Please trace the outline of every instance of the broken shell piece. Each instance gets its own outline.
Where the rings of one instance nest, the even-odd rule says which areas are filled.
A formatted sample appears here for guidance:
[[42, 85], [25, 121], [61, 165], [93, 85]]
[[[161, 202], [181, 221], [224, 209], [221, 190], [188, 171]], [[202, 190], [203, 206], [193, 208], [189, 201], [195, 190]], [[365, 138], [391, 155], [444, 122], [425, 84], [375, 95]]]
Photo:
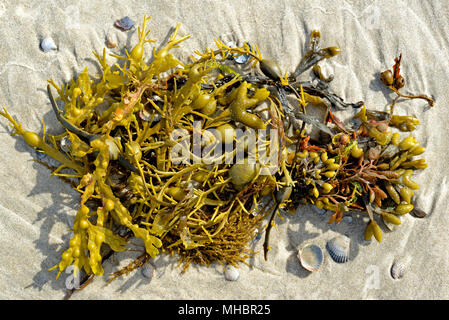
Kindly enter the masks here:
[[41, 42], [40, 46], [42, 50], [42, 51], [46, 52], [58, 49], [54, 41], [51, 37], [45, 37]]
[[124, 17], [124, 18], [115, 21], [114, 26], [123, 31], [126, 31], [130, 29], [134, 26], [134, 21], [133, 21], [127, 16]]
[[411, 212], [412, 215], [417, 218], [422, 218], [426, 217], [427, 213], [424, 211], [416, 207], [414, 207], [414, 208]]
[[350, 239], [345, 236], [341, 235], [334, 238], [327, 242], [326, 247], [330, 255], [335, 262], [340, 263], [344, 263], [348, 261], [349, 259], [350, 243]]
[[107, 47], [111, 49], [112, 48], [118, 47], [116, 46], [118, 45], [109, 38], [107, 38], [106, 43]]
[[231, 281], [236, 281], [239, 277], [239, 271], [234, 266], [230, 265], [229, 264], [226, 268], [224, 275], [226, 280]]
[[154, 269], [153, 265], [148, 262], [144, 264], [143, 263], [142, 270], [142, 275], [146, 278], [150, 280], [153, 278], [155, 271], [155, 267]]
[[311, 272], [315, 272], [319, 270], [322, 265], [324, 258], [323, 253], [320, 247], [314, 244], [309, 244], [302, 248], [299, 252], [297, 256], [302, 266], [307, 270]]

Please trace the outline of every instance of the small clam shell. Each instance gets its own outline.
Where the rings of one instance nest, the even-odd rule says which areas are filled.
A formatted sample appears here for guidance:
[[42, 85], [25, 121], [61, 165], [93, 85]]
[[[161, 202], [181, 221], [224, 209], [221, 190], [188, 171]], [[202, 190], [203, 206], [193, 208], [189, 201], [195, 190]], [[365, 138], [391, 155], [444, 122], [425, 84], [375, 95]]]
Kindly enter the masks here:
[[390, 271], [390, 273], [393, 279], [399, 279], [403, 277], [408, 265], [408, 260], [406, 259], [398, 259], [400, 260], [395, 260], [392, 265]]
[[141, 267], [141, 269], [142, 275], [146, 278], [150, 280], [153, 278], [155, 271], [155, 269], [153, 265], [148, 262]]
[[315, 272], [319, 270], [324, 260], [324, 256], [322, 251], [320, 247], [314, 244], [309, 244], [304, 247], [300, 250], [298, 254], [298, 258], [302, 266], [307, 270], [313, 272]]
[[51, 37], [45, 37], [41, 42], [40, 46], [43, 51], [46, 52], [58, 49], [54, 41]]
[[239, 273], [238, 269], [231, 265], [228, 265], [224, 273], [225, 279], [229, 281], [236, 281], [239, 277]]
[[340, 235], [336, 237], [327, 242], [326, 247], [330, 255], [335, 262], [340, 263], [344, 263], [348, 261], [349, 260], [350, 246], [350, 240], [347, 236]]

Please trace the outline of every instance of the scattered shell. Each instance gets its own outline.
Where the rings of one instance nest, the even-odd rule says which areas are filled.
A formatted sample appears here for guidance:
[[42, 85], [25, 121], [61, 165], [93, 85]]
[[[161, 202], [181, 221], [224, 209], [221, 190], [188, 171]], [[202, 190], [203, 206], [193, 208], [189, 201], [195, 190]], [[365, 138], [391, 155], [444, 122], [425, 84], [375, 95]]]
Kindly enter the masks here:
[[[250, 55], [244, 54], [236, 57], [234, 57], [234, 61], [239, 64], [243, 64], [249, 61], [251, 57]], [[252, 51], [252, 49], [249, 43], [245, 43], [249, 46], [250, 51]]]
[[297, 256], [302, 266], [307, 270], [311, 272], [315, 272], [319, 270], [324, 260], [323, 252], [322, 251], [320, 247], [314, 244], [309, 244], [304, 247], [299, 251], [298, 256]]
[[412, 215], [418, 218], [422, 218], [426, 217], [427, 213], [424, 211], [416, 207], [414, 207], [414, 208], [411, 212]]
[[239, 277], [239, 273], [238, 269], [231, 265], [228, 265], [224, 273], [225, 279], [229, 281], [236, 281]]
[[142, 271], [141, 271], [143, 276], [148, 279], [150, 280], [153, 278], [155, 271], [155, 269], [153, 265], [148, 262], [141, 267]]
[[107, 38], [106, 44], [108, 48], [113, 48], [117, 47], [117, 44], [114, 42], [109, 38]]
[[401, 259], [399, 260], [395, 260], [392, 265], [391, 268], [390, 273], [393, 279], [399, 279], [403, 277], [408, 265], [408, 260], [406, 259]]
[[348, 261], [349, 260], [350, 246], [350, 240], [347, 236], [339, 235], [327, 242], [326, 247], [330, 255], [335, 262], [340, 263], [344, 263]]
[[64, 137], [60, 142], [60, 146], [61, 150], [67, 153], [69, 153], [72, 146], [72, 142], [71, 141], [68, 137]]
[[54, 41], [51, 37], [45, 37], [41, 42], [40, 46], [42, 50], [42, 51], [47, 52], [52, 50], [56, 50], [57, 48], [57, 47]]
[[130, 29], [134, 26], [134, 21], [133, 21], [127, 16], [124, 17], [124, 18], [115, 21], [114, 26], [123, 31], [126, 31]]

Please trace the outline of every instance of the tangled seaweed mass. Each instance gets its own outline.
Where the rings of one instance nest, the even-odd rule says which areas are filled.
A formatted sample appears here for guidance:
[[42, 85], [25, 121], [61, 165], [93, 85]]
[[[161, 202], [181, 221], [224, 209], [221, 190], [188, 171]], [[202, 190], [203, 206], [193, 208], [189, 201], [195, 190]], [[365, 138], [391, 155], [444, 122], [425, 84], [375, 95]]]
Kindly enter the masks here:
[[[387, 111], [368, 110], [363, 102], [348, 103], [328, 90], [332, 77], [323, 76], [318, 62], [341, 53], [338, 47], [320, 48], [320, 32], [312, 31], [307, 51], [293, 74], [282, 74], [277, 63], [262, 57], [256, 45], [230, 46], [216, 39], [216, 50], [196, 51], [191, 63], [182, 63], [169, 52], [190, 36], [178, 37], [179, 24], [165, 45], [147, 63], [143, 53], [144, 44], [149, 43], [147, 25], [149, 18], [145, 17], [142, 27], [138, 29], [139, 41], [126, 56], [111, 55], [120, 61], [111, 66], [107, 62], [105, 49], [102, 55], [94, 52], [102, 69], [102, 75], [92, 80], [87, 69], [63, 87], [50, 80], [47, 88], [53, 110], [65, 132], [59, 135], [46, 134], [45, 123], [42, 136], [26, 130], [4, 109], [0, 114], [12, 124], [15, 136], [20, 134], [27, 144], [61, 163], [52, 173], [73, 186], [82, 195], [73, 226], [73, 235], [56, 268], [59, 274], [72, 264], [88, 276], [103, 276], [102, 261], [112, 252], [123, 251], [131, 237], [140, 238], [145, 246], [144, 252], [128, 266], [112, 275], [112, 280], [141, 266], [161, 252], [177, 255], [185, 270], [192, 263], [208, 265], [214, 262], [236, 265], [254, 254], [249, 245], [264, 226], [264, 218], [269, 217], [265, 232], [264, 252], [266, 260], [269, 255], [269, 234], [281, 207], [293, 210], [300, 204], [310, 204], [329, 211], [329, 224], [338, 223], [349, 209], [365, 212], [369, 219], [364, 236], [367, 240], [374, 236], [379, 243], [383, 237], [378, 221], [400, 225], [400, 216], [414, 211], [413, 196], [419, 186], [412, 179], [414, 171], [426, 168], [425, 159], [414, 159], [426, 151], [412, 135], [401, 137], [400, 132], [412, 132], [420, 121], [415, 117], [394, 115], [394, 106], [398, 99], [424, 99], [432, 107], [433, 99], [422, 95], [405, 95], [399, 91], [406, 83], [400, 72], [401, 57], [396, 58], [393, 69], [381, 73], [380, 80], [397, 95]], [[357, 109], [349, 126], [337, 118], [334, 110]], [[298, 76], [312, 68], [313, 81], [299, 82]], [[308, 110], [320, 108], [326, 112], [322, 119], [311, 115]], [[51, 86], [55, 88], [65, 109], [60, 110], [53, 96]], [[242, 56], [249, 57], [244, 64], [236, 64], [234, 59]], [[313, 129], [320, 134], [311, 136]]]

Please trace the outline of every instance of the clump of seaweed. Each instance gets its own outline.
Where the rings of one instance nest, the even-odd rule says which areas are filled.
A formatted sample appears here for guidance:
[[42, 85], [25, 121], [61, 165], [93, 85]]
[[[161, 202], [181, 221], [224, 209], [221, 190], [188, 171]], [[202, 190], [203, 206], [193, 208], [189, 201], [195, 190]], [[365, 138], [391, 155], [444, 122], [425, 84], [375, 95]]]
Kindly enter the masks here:
[[[167, 43], [147, 62], [142, 49], [149, 40], [147, 26], [149, 18], [145, 17], [142, 26], [138, 28], [139, 41], [126, 56], [110, 55], [124, 62], [108, 65], [105, 48], [102, 54], [94, 53], [102, 69], [100, 77], [91, 78], [87, 68], [63, 87], [50, 80], [47, 89], [51, 104], [57, 118], [65, 130], [60, 136], [47, 135], [45, 129], [42, 137], [25, 129], [4, 109], [0, 114], [13, 125], [13, 135], [21, 135], [26, 143], [60, 162], [53, 175], [77, 180], [76, 189], [80, 194], [80, 206], [73, 223], [73, 236], [59, 263], [51, 269], [58, 269], [58, 275], [73, 263], [75, 270], [83, 270], [88, 277], [104, 275], [102, 263], [106, 255], [101, 248], [104, 243], [114, 252], [124, 251], [131, 237], [140, 238], [146, 248], [135, 261], [112, 275], [111, 281], [136, 269], [161, 252], [177, 255], [184, 271], [192, 263], [207, 265], [215, 262], [236, 266], [255, 253], [248, 247], [267, 214], [272, 214], [267, 226], [264, 247], [266, 259], [269, 251], [269, 235], [280, 206], [294, 207], [301, 203], [309, 203], [331, 211], [329, 223], [339, 222], [346, 211], [353, 209], [366, 212], [370, 219], [365, 232], [366, 240], [374, 236], [380, 243], [382, 234], [375, 215], [392, 224], [402, 224], [398, 216], [411, 212], [414, 207], [412, 197], [419, 187], [412, 179], [413, 172], [427, 166], [424, 159], [414, 159], [426, 151], [413, 136], [402, 138], [392, 128], [407, 132], [413, 131], [419, 122], [415, 117], [393, 115], [394, 99], [389, 112], [368, 110], [363, 102], [348, 103], [328, 90], [333, 77], [324, 77], [317, 63], [341, 53], [338, 47], [319, 48], [321, 34], [316, 30], [311, 33], [309, 48], [293, 74], [282, 73], [274, 61], [262, 58], [257, 45], [245, 43], [242, 47], [230, 47], [219, 40], [215, 42], [218, 48], [195, 52], [190, 63], [182, 63], [170, 51], [191, 36], [178, 37], [178, 24]], [[382, 73], [381, 80], [400, 97], [410, 99], [423, 98], [433, 105], [433, 100], [425, 96], [407, 96], [397, 91], [404, 85], [399, 72], [400, 56], [392, 71]], [[358, 108], [359, 126], [348, 128], [332, 111], [346, 108]], [[243, 54], [247, 65], [260, 68], [261, 75], [244, 74], [232, 61]], [[311, 67], [318, 83], [301, 83], [295, 79]], [[317, 106], [326, 108], [326, 118], [322, 121], [308, 114], [306, 110]], [[310, 126], [319, 130], [325, 139], [313, 140], [310, 134]], [[53, 96], [51, 86], [56, 89], [65, 110], [60, 110]], [[246, 136], [238, 135], [242, 129], [252, 130], [256, 144]], [[296, 97], [297, 105], [287, 101], [288, 94]], [[266, 153], [273, 155], [268, 163], [261, 160]], [[217, 152], [217, 146], [223, 147], [225, 152]], [[119, 229], [128, 230], [124, 236]]]

